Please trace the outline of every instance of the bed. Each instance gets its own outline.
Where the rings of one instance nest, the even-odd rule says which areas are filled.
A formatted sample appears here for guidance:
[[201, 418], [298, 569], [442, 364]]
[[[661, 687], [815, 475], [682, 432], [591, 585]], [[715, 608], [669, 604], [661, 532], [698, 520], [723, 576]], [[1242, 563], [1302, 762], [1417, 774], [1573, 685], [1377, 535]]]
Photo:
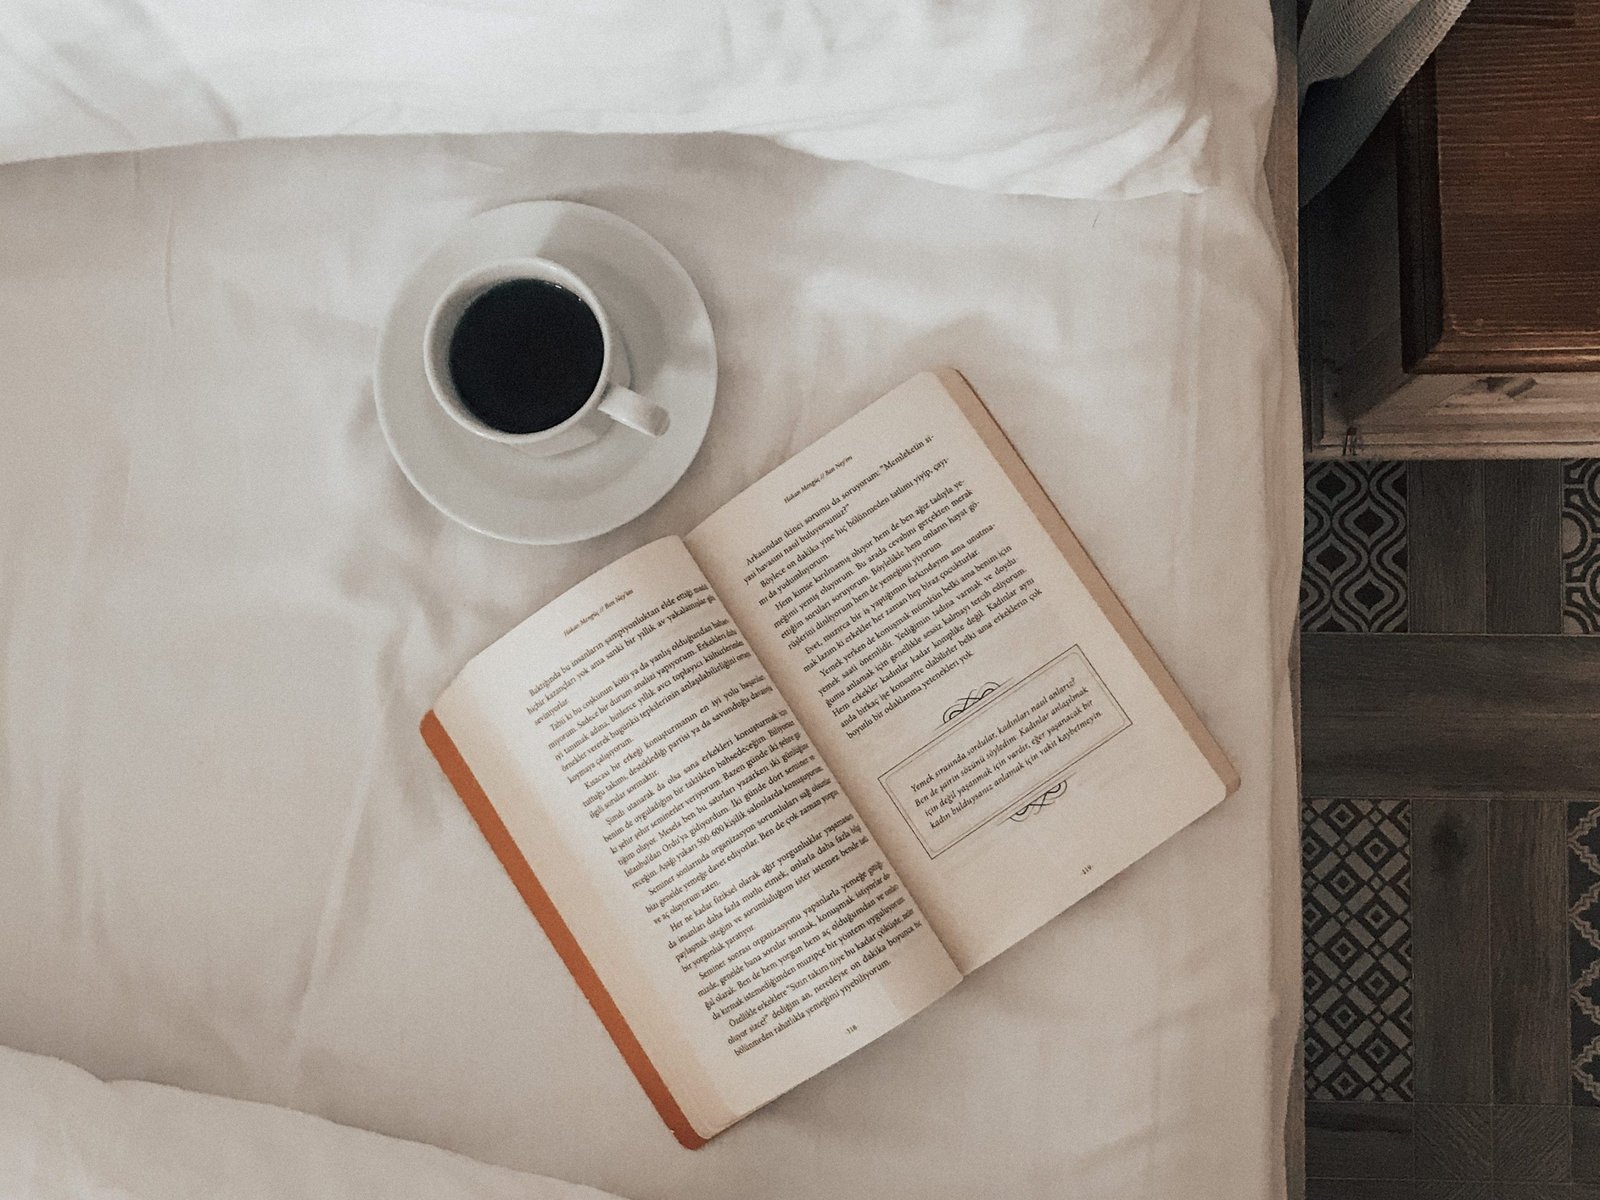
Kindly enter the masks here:
[[[44, 1195], [90, 1181], [132, 1193], [345, 1194], [568, 1195], [564, 1180], [630, 1197], [877, 1196], [1273, 1197], [1286, 1189], [1284, 1137], [1298, 1015], [1298, 866], [1290, 660], [1300, 546], [1300, 441], [1290, 289], [1263, 166], [1278, 74], [1269, 12], [1256, 0], [1192, 3], [1193, 62], [1213, 100], [1204, 178], [1160, 169], [1098, 182], [1092, 199], [1030, 194], [788, 138], [706, 130], [485, 131], [440, 118], [435, 132], [340, 137], [335, 113], [193, 129], [174, 146], [109, 153], [93, 88], [73, 86], [82, 123], [0, 171], [0, 397], [0, 1001], [0, 1172]], [[957, 366], [984, 398], [1243, 773], [1240, 793], [927, 1012], [693, 1153], [670, 1138], [416, 735], [417, 719], [464, 660], [571, 583], [647, 540], [688, 529], [724, 500], [907, 376], [936, 364]], [[410, 267], [465, 217], [540, 196], [582, 200], [637, 222], [677, 255], [706, 297], [718, 344], [718, 403], [706, 442], [682, 483], [640, 519], [593, 542], [550, 548], [499, 543], [448, 522], [412, 490], [385, 448], [372, 401], [372, 351], [388, 305]]]

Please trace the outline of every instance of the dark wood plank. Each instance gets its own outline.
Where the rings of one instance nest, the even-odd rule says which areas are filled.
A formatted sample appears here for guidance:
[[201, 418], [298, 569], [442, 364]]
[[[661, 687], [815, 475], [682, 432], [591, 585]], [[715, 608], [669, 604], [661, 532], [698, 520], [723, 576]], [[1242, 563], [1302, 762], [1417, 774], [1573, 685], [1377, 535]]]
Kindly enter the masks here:
[[1473, 0], [1462, 13], [1460, 22], [1513, 26], [1538, 26], [1554, 28], [1571, 28], [1576, 22], [1578, 0]]
[[1303, 739], [1303, 790], [1308, 797], [1494, 797], [1536, 801], [1553, 795], [1572, 800], [1600, 799], [1600, 723], [1593, 717], [1473, 714], [1424, 719], [1408, 726], [1406, 713], [1320, 718], [1308, 723]]
[[1487, 629], [1485, 599], [1485, 532], [1483, 463], [1476, 461], [1430, 461], [1408, 463], [1407, 474], [1409, 583], [1408, 628], [1413, 633], [1484, 633]]
[[1418, 1180], [1412, 1200], [1494, 1200], [1492, 1185], [1489, 1181], [1464, 1181], [1446, 1180], [1426, 1181]]
[[1540, 799], [1586, 799], [1600, 797], [1600, 639], [1542, 636], [1306, 635], [1302, 640], [1302, 788], [1307, 796], [1504, 796]]
[[1573, 1189], [1571, 1185], [1564, 1183], [1536, 1182], [1531, 1181], [1496, 1181], [1493, 1186], [1493, 1200], [1574, 1200]]
[[1305, 308], [1301, 337], [1306, 346], [1312, 381], [1308, 390], [1327, 411], [1317, 419], [1322, 441], [1337, 444], [1349, 424], [1405, 382], [1399, 351], [1400, 300], [1395, 277], [1399, 217], [1396, 179], [1395, 118], [1386, 116], [1343, 171], [1302, 210], [1302, 292]]
[[1392, 109], [1396, 122], [1396, 154], [1399, 219], [1398, 249], [1400, 277], [1401, 348], [1403, 367], [1409, 372], [1435, 348], [1443, 335], [1444, 306], [1441, 219], [1438, 169], [1437, 114], [1433, 58], [1429, 58], [1407, 84]]
[[1564, 636], [1423, 636], [1308, 634], [1302, 638], [1302, 700], [1308, 715], [1381, 713], [1386, 722], [1413, 712], [1429, 717], [1440, 709], [1507, 717], [1518, 713], [1578, 716], [1600, 714], [1600, 641]]
[[1415, 1136], [1413, 1106], [1403, 1103], [1328, 1102], [1308, 1101], [1306, 1107], [1306, 1176], [1335, 1179], [1410, 1179], [1413, 1173]]
[[1573, 1106], [1570, 1111], [1571, 1135], [1571, 1177], [1576, 1181], [1600, 1183], [1600, 1108], [1579, 1106]]
[[1561, 566], [1560, 521], [1563, 464], [1558, 460], [1503, 460], [1482, 463], [1486, 560], [1486, 618], [1490, 633], [1561, 633]]
[[1568, 1182], [1571, 1172], [1571, 1128], [1569, 1107], [1564, 1104], [1535, 1105], [1501, 1104], [1492, 1109], [1493, 1137], [1493, 1173], [1496, 1180], [1547, 1182]]
[[[1417, 1185], [1409, 1180], [1385, 1179], [1325, 1179], [1307, 1176], [1305, 1194], [1306, 1200], [1420, 1200]], [[1455, 1196], [1449, 1200], [1459, 1200]], [[1475, 1196], [1469, 1200], [1479, 1200]]]
[[1490, 922], [1493, 1028], [1493, 1093], [1497, 1104], [1562, 1104], [1568, 1099], [1570, 1062], [1566, 958], [1567, 855], [1565, 806], [1558, 802], [1520, 803], [1499, 800], [1490, 802]]
[[[1327, 302], [1318, 267], [1316, 250], [1328, 240], [1327, 194], [1326, 189], [1301, 210], [1300, 219], [1298, 278], [1298, 360], [1302, 384], [1303, 450], [1308, 454], [1324, 440], [1326, 420], [1324, 413], [1328, 395], [1323, 338], [1324, 323], [1322, 314]], [[1314, 279], [1319, 281], [1315, 288], [1310, 282]]]
[[[1474, 1104], [1418, 1104], [1416, 1119], [1416, 1174], [1419, 1179], [1464, 1180], [1486, 1180], [1492, 1177], [1492, 1109], [1487, 1103]], [[1487, 1064], [1488, 1058], [1487, 1033], [1485, 1029], [1481, 1054], [1475, 1054]], [[1462, 1048], [1465, 1054], [1474, 1054], [1473, 1046], [1465, 1043]]]
[[[1482, 1117], [1481, 1157], [1487, 1162], [1488, 1117], [1486, 1108], [1452, 1114], [1466, 1102], [1486, 1103], [1491, 1097], [1491, 969], [1489, 939], [1489, 820], [1487, 800], [1438, 800], [1412, 802], [1412, 935], [1414, 1093], [1419, 1101], [1456, 1103], [1425, 1106], [1418, 1117], [1419, 1141], [1435, 1148], [1434, 1158], [1470, 1162], [1471, 1154], [1461, 1146], [1465, 1121], [1478, 1112]], [[1448, 1177], [1473, 1177], [1465, 1166]]]

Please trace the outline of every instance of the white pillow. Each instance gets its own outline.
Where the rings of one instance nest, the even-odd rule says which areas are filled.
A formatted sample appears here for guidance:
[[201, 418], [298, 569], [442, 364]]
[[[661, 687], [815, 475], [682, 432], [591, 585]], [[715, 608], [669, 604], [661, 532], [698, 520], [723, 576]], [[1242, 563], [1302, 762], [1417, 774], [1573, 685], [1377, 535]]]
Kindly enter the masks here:
[[5, 0], [0, 19], [0, 161], [251, 137], [505, 131], [652, 132], [729, 131], [764, 135], [824, 157], [864, 161], [937, 181], [991, 191], [1075, 197], [1122, 197], [1204, 187], [1210, 118], [1194, 71], [1195, 0], [242, 0]]

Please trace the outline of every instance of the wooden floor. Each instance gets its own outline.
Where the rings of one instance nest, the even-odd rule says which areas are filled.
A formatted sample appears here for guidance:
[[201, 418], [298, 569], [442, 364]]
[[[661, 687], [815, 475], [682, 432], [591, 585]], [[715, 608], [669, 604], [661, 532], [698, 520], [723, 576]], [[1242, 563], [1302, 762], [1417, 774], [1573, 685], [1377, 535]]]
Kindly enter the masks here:
[[1308, 1198], [1600, 1199], [1600, 636], [1600, 577], [1600, 462], [1325, 463], [1308, 466], [1306, 579], [1302, 589], [1303, 803]]

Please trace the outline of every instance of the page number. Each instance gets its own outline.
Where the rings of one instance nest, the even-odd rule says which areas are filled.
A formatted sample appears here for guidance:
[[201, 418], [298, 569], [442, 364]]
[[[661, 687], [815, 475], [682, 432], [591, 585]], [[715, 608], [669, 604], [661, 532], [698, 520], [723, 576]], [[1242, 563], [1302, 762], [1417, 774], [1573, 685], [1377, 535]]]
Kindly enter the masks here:
[[1091, 873], [1093, 869], [1092, 863], [1083, 867], [1080, 872], [1081, 875], [1087, 875]]
[[855, 1033], [859, 1027], [857, 1024], [851, 1024], [844, 1031], [846, 1035]]

